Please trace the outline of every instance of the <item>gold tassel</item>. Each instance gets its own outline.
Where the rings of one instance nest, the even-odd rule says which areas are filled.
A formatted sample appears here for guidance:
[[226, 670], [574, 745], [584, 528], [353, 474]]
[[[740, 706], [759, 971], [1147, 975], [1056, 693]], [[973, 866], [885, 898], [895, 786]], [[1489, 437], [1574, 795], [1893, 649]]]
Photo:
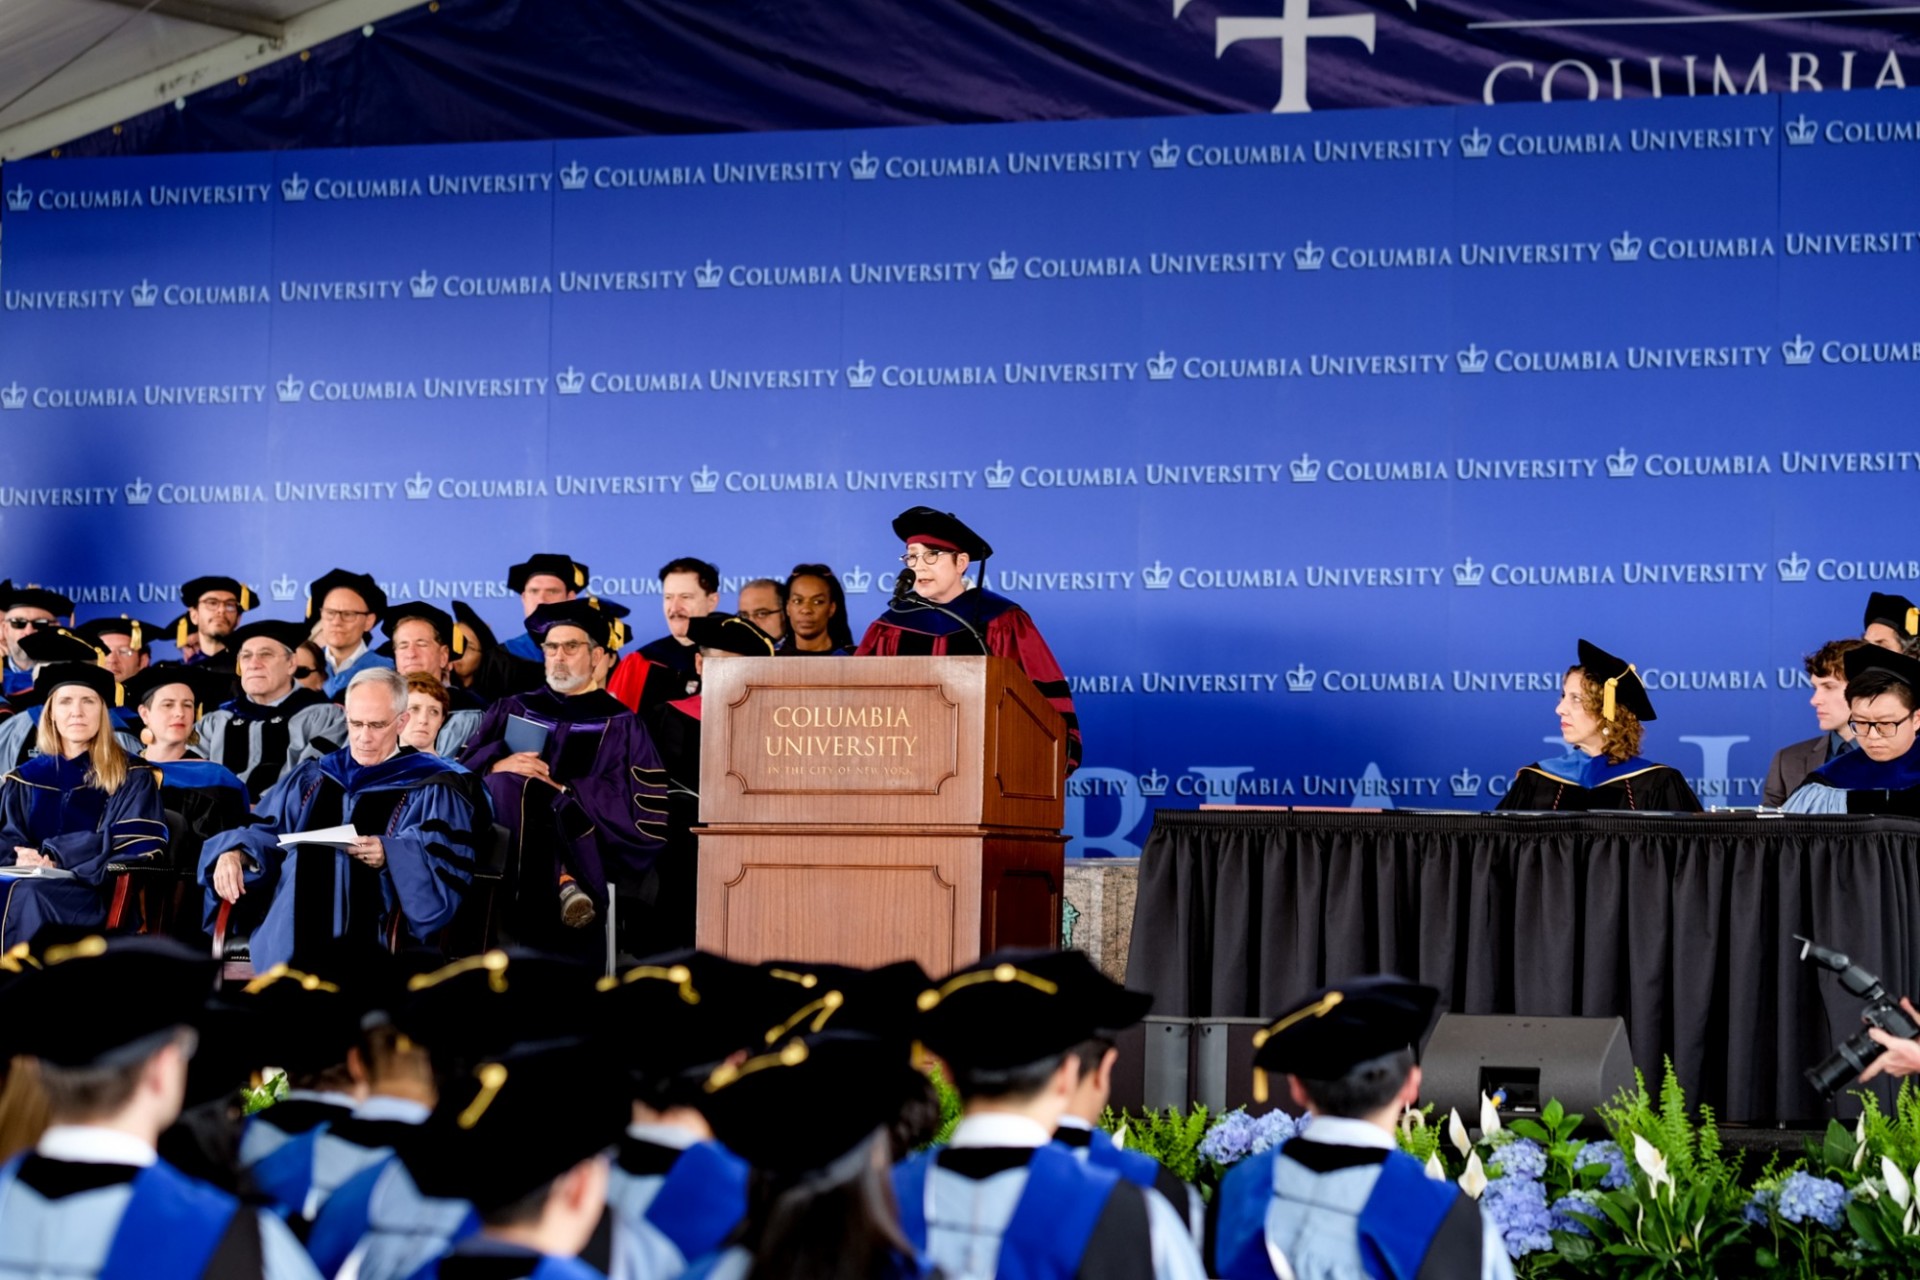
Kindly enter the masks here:
[[114, 684], [115, 694], [115, 708], [124, 708], [124, 687], [116, 680]]
[[575, 563], [573, 577], [576, 591], [586, 585], [586, 576], [582, 567], [577, 563]]
[[305, 618], [310, 622], [313, 617], [313, 600], [310, 594], [306, 598]]
[[458, 657], [463, 655], [465, 645], [463, 633], [457, 623], [452, 627], [451, 651], [454, 656]]
[[1908, 636], [1920, 636], [1920, 607], [1910, 607], [1905, 617], [1905, 629]]
[[1269, 1092], [1268, 1073], [1263, 1069], [1255, 1067], [1254, 1071], [1253, 1086], [1253, 1098], [1256, 1103], [1263, 1104], [1269, 1102]]
[[1616, 690], [1619, 677], [1613, 677], [1603, 683], [1602, 718], [1609, 722], [1615, 720], [1616, 710]]
[[[132, 648], [137, 651], [143, 647], [143, 635], [141, 625], [138, 621], [132, 621], [130, 629], [130, 637]], [[127, 616], [123, 613], [122, 618]]]
[[176, 624], [175, 633], [175, 644], [183, 650], [187, 645], [189, 635], [188, 618], [183, 614]]
[[251, 595], [248, 585], [242, 584], [240, 591], [240, 608], [243, 613], [249, 611], [254, 608], [257, 602]]

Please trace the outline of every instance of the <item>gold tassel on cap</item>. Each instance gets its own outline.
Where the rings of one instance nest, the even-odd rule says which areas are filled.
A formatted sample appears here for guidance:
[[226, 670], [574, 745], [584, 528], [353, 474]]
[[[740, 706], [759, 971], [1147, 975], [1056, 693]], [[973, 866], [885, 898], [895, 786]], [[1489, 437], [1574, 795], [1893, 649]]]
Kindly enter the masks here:
[[1626, 673], [1638, 674], [1633, 664], [1629, 663], [1624, 673], [1610, 678], [1603, 683], [1602, 698], [1602, 718], [1609, 723], [1616, 719], [1617, 686]]
[[248, 585], [242, 584], [240, 588], [239, 604], [242, 612], [249, 611], [255, 607], [257, 601], [251, 594]]
[[188, 617], [183, 614], [176, 624], [175, 631], [175, 644], [183, 649], [187, 646], [189, 635]]
[[464, 634], [457, 623], [452, 627], [451, 648], [452, 654], [456, 657], [462, 656], [465, 648]]
[[508, 1069], [500, 1063], [485, 1063], [475, 1073], [482, 1087], [471, 1105], [456, 1118], [456, 1122], [461, 1129], [469, 1130], [476, 1126], [508, 1080]]
[[[143, 647], [143, 634], [141, 624], [137, 621], [131, 621], [130, 632], [131, 647], [137, 651]], [[123, 613], [122, 618], [127, 616]]]
[[1910, 607], [1905, 616], [1905, 631], [1908, 636], [1920, 636], [1920, 607]]
[[305, 618], [310, 622], [313, 617], [313, 599], [310, 593], [306, 598]]
[[576, 591], [586, 585], [586, 576], [582, 567], [575, 562], [573, 574], [574, 584]]

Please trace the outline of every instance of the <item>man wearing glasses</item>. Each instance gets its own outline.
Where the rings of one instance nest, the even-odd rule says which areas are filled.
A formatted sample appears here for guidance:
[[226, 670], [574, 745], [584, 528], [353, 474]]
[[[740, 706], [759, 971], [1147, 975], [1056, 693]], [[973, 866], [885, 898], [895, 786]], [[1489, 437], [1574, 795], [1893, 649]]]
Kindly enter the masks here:
[[5, 620], [0, 625], [0, 654], [4, 654], [4, 676], [0, 678], [0, 692], [10, 696], [31, 687], [33, 664], [16, 647], [18, 641], [34, 630], [57, 622], [59, 615], [65, 615], [71, 623], [74, 607], [73, 602], [60, 593], [30, 584], [17, 587], [8, 580], [0, 583], [0, 616]]
[[1013, 659], [1062, 717], [1068, 732], [1068, 772], [1077, 767], [1082, 757], [1081, 735], [1067, 680], [1030, 616], [1019, 605], [968, 580], [964, 575], [970, 564], [987, 561], [993, 548], [953, 514], [922, 506], [909, 509], [893, 521], [892, 530], [906, 545], [890, 608], [870, 625], [857, 650], [858, 655], [897, 656], [987, 654]]
[[175, 644], [184, 651], [188, 650], [187, 636], [197, 633], [199, 642], [186, 659], [189, 663], [214, 662], [231, 670], [234, 663], [227, 640], [240, 624], [240, 618], [257, 603], [248, 587], [234, 578], [222, 575], [202, 575], [183, 584], [180, 595], [187, 612], [176, 629]]
[[328, 676], [323, 689], [328, 698], [338, 699], [353, 677], [364, 669], [393, 667], [393, 661], [371, 650], [368, 641], [374, 624], [387, 608], [387, 595], [370, 575], [335, 568], [311, 584], [308, 599], [308, 623], [318, 623], [316, 638], [321, 642]]
[[1845, 653], [1846, 696], [1850, 710], [1848, 725], [1858, 741], [1858, 749], [1836, 758], [1810, 774], [1806, 782], [1788, 798], [1783, 810], [1794, 813], [1881, 813], [1920, 814], [1920, 751], [1913, 750], [1920, 719], [1920, 660], [1868, 644]]
[[769, 578], [751, 580], [741, 587], [738, 594], [738, 616], [745, 618], [777, 642], [784, 638], [786, 631], [787, 588], [785, 583]]
[[236, 697], [204, 715], [194, 727], [207, 758], [233, 772], [245, 782], [250, 798], [256, 801], [294, 767], [332, 752], [346, 739], [342, 710], [319, 691], [295, 685], [296, 652], [306, 640], [306, 623], [257, 618], [229, 635], [240, 691]]

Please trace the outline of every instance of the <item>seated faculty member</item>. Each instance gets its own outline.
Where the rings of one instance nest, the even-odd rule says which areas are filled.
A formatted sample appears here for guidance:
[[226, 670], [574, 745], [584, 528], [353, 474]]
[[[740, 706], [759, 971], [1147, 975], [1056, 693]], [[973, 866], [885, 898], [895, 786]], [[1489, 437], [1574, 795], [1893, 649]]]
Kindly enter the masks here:
[[[103, 644], [79, 632], [56, 624], [46, 624], [18, 639], [15, 648], [30, 664], [30, 674], [36, 681], [42, 668], [57, 664], [95, 665], [107, 670], [108, 654]], [[21, 764], [38, 752], [37, 729], [44, 710], [45, 688], [37, 690], [31, 684], [7, 698], [7, 706], [12, 713], [0, 722], [0, 769]], [[109, 711], [120, 746], [130, 755], [139, 753], [138, 720], [129, 720], [127, 708], [118, 705]]]
[[231, 770], [245, 782], [250, 796], [257, 800], [292, 769], [336, 750], [345, 740], [344, 712], [322, 692], [295, 685], [296, 653], [305, 640], [307, 628], [303, 623], [260, 619], [235, 630], [228, 639], [235, 656], [241, 694], [207, 714], [194, 728], [209, 759]]
[[717, 566], [693, 557], [679, 557], [660, 568], [662, 610], [670, 633], [643, 646], [636, 653], [678, 674], [684, 687], [673, 696], [686, 696], [698, 691], [694, 643], [687, 636], [687, 626], [692, 618], [710, 614], [717, 608], [720, 579]]
[[140, 758], [154, 768], [164, 809], [180, 816], [182, 827], [173, 833], [172, 865], [178, 868], [196, 867], [205, 839], [250, 822], [250, 800], [243, 782], [229, 770], [204, 758], [194, 747], [194, 727], [208, 705], [222, 696], [232, 681], [227, 674], [207, 666], [170, 663], [144, 670], [125, 685], [125, 701], [134, 706], [142, 725]]
[[1845, 695], [1846, 678], [1844, 656], [1867, 642], [1855, 639], [1830, 641], [1803, 661], [1813, 689], [1810, 699], [1821, 734], [1782, 748], [1773, 756], [1763, 790], [1763, 805], [1779, 808], [1813, 771], [1857, 747], [1857, 741], [1847, 722], [1851, 714]]
[[1364, 977], [1315, 993], [1255, 1035], [1256, 1092], [1267, 1073], [1284, 1073], [1293, 1101], [1314, 1117], [1307, 1133], [1235, 1165], [1218, 1192], [1218, 1229], [1212, 1274], [1227, 1280], [1356, 1280], [1383, 1275], [1441, 1280], [1510, 1280], [1512, 1267], [1497, 1226], [1454, 1183], [1430, 1179], [1420, 1163], [1397, 1149], [1393, 1132], [1403, 1110], [1417, 1101], [1422, 1078], [1413, 1050], [1431, 1022], [1438, 990], [1390, 977]]
[[1579, 662], [1567, 670], [1556, 710], [1568, 753], [1521, 768], [1497, 808], [1509, 810], [1638, 810], [1696, 812], [1703, 808], [1682, 774], [1670, 766], [1655, 763], [1640, 756], [1644, 723], [1656, 718], [1649, 696], [1634, 666], [1581, 639], [1578, 643]]
[[[536, 553], [525, 562], [509, 567], [507, 587], [520, 598], [523, 617], [529, 617], [540, 605], [558, 603], [573, 599], [588, 586], [590, 575], [588, 566], [560, 553]], [[537, 638], [526, 630], [504, 641], [503, 649], [515, 658], [538, 664], [544, 661]]]
[[830, 656], [849, 655], [855, 652], [844, 589], [833, 570], [825, 564], [809, 563], [794, 566], [786, 582], [786, 633], [780, 638], [777, 652], [784, 656]]
[[[445, 694], [442, 717], [430, 744], [409, 743], [449, 759], [455, 758], [479, 720], [486, 701], [468, 690], [451, 684], [454, 660], [465, 650], [465, 640], [452, 615], [424, 601], [414, 601], [393, 606], [383, 615], [382, 626], [388, 636], [394, 667], [403, 677], [425, 674], [441, 684]], [[409, 729], [416, 734], [420, 727], [416, 720]]]
[[74, 609], [73, 602], [60, 593], [30, 584], [17, 586], [10, 580], [0, 581], [0, 639], [0, 673], [0, 694], [11, 695], [26, 689], [31, 682], [31, 661], [18, 649], [17, 642], [32, 631], [55, 623], [63, 615], [71, 625]]
[[[329, 936], [373, 936], [396, 912], [414, 940], [423, 941], [452, 920], [474, 866], [475, 830], [489, 819], [475, 811], [460, 767], [400, 744], [407, 718], [407, 683], [389, 668], [362, 671], [348, 684], [345, 711], [349, 746], [298, 766], [258, 803], [260, 824], [211, 838], [202, 849], [198, 878], [206, 891], [206, 924], [211, 932], [221, 900], [234, 904], [242, 926], [253, 924], [251, 955], [256, 972], [289, 962], [298, 941], [312, 945]], [[350, 823], [360, 836], [344, 853], [318, 845], [283, 847], [280, 835], [328, 828]], [[302, 858], [319, 864], [302, 874]], [[305, 894], [318, 894], [319, 901], [302, 902]]]
[[317, 627], [316, 638], [322, 643], [327, 679], [324, 688], [328, 697], [338, 699], [355, 673], [370, 667], [392, 667], [392, 661], [369, 649], [371, 630], [388, 606], [386, 593], [370, 575], [334, 568], [310, 585], [306, 620]]
[[1844, 659], [1847, 681], [1845, 695], [1858, 748], [1814, 770], [1782, 807], [1788, 813], [1870, 812], [1920, 815], [1920, 752], [1913, 749], [1920, 724], [1920, 659], [1869, 644], [1848, 652]]
[[1026, 611], [1014, 602], [966, 579], [965, 572], [975, 561], [983, 565], [992, 552], [990, 544], [952, 514], [922, 506], [909, 509], [893, 520], [894, 535], [907, 544], [891, 607], [870, 625], [857, 650], [860, 655], [900, 656], [984, 653], [1013, 659], [1063, 718], [1068, 734], [1068, 771], [1076, 769], [1082, 757], [1081, 733], [1067, 681], [1049, 647]]
[[1862, 639], [1869, 644], [1896, 652], [1910, 652], [1920, 640], [1920, 608], [1905, 596], [1872, 592], [1864, 612]]
[[187, 611], [175, 628], [175, 644], [185, 652], [187, 635], [197, 636], [193, 654], [186, 660], [195, 663], [211, 662], [231, 668], [233, 664], [230, 649], [233, 643], [229, 638], [240, 624], [240, 619], [258, 603], [249, 588], [237, 579], [222, 575], [204, 575], [187, 581], [181, 588], [181, 600]]
[[496, 639], [491, 629], [467, 602], [454, 599], [451, 603], [456, 628], [463, 641], [462, 650], [453, 657], [448, 685], [465, 689], [484, 705], [510, 693], [524, 692], [541, 687], [544, 682], [544, 661], [515, 658]]
[[777, 643], [786, 635], [787, 584], [779, 580], [770, 578], [758, 578], [741, 585], [738, 594], [737, 614], [751, 622], [765, 632]]

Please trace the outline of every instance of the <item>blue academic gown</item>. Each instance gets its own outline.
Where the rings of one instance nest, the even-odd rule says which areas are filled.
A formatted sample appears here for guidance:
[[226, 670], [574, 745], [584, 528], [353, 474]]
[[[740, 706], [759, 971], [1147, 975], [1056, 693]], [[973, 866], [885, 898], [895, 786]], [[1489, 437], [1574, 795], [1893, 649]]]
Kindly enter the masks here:
[[111, 861], [166, 858], [168, 833], [154, 770], [139, 761], [130, 761], [126, 782], [111, 796], [85, 782], [91, 756], [84, 753], [71, 760], [56, 756], [35, 756], [0, 780], [0, 867], [16, 864], [15, 846], [34, 847], [52, 856], [73, 879], [0, 879], [0, 950], [30, 939], [44, 923], [97, 926], [105, 923], [108, 903], [107, 868]]
[[353, 676], [364, 670], [380, 668], [392, 669], [395, 665], [392, 659], [381, 655], [372, 648], [368, 649], [346, 667], [336, 670], [331, 657], [322, 649], [323, 660], [329, 673], [324, 685], [324, 693], [331, 699], [339, 700]]
[[615, 1280], [674, 1280], [692, 1262], [719, 1249], [745, 1214], [749, 1166], [716, 1142], [697, 1142], [680, 1151], [627, 1134], [609, 1178], [608, 1207], [615, 1223], [610, 1272]]
[[423, 1266], [444, 1255], [451, 1246], [479, 1232], [479, 1214], [467, 1202], [424, 1196], [400, 1157], [392, 1156], [345, 1182], [319, 1212], [307, 1241], [310, 1255], [323, 1276], [333, 1277], [350, 1258], [357, 1258], [357, 1280], [408, 1280]]
[[607, 1280], [601, 1272], [581, 1260], [542, 1254], [517, 1246], [475, 1235], [457, 1244], [443, 1257], [430, 1262], [412, 1274], [411, 1280]]
[[0, 693], [10, 697], [31, 688], [33, 676], [32, 669], [22, 670], [17, 669], [10, 660], [0, 659], [0, 664], [4, 664], [4, 677], [0, 679]]
[[302, 856], [333, 860], [335, 880], [333, 929], [335, 936], [379, 923], [349, 918], [355, 889], [349, 857], [324, 847], [295, 852], [276, 843], [282, 834], [352, 823], [364, 834], [381, 836], [387, 864], [378, 874], [381, 918], [399, 912], [413, 938], [422, 942], [453, 919], [474, 868], [475, 828], [491, 819], [475, 810], [461, 767], [409, 747], [379, 764], [359, 766], [345, 748], [299, 766], [264, 795], [255, 811], [263, 823], [214, 836], [202, 847], [197, 878], [206, 890], [206, 926], [211, 929], [221, 901], [212, 889], [213, 869], [220, 854], [232, 848], [244, 851], [246, 891], [237, 906], [255, 920], [250, 951], [257, 972], [289, 961], [295, 948], [296, 866]]
[[501, 647], [517, 658], [544, 664], [544, 654], [540, 646], [540, 642], [534, 639], [531, 634], [524, 631], [503, 642]]
[[1920, 816], [1920, 746], [1889, 761], [1875, 761], [1858, 747], [1837, 757], [1811, 773], [1804, 783], [1789, 797], [1782, 809], [1796, 813], [1892, 813]]
[[[350, 1113], [317, 1124], [291, 1137], [251, 1166], [250, 1175], [256, 1189], [290, 1217], [313, 1221], [336, 1191], [365, 1170], [384, 1162], [393, 1152], [397, 1143], [427, 1118], [427, 1107], [377, 1095]], [[283, 1102], [259, 1114], [267, 1117], [287, 1104]]]

